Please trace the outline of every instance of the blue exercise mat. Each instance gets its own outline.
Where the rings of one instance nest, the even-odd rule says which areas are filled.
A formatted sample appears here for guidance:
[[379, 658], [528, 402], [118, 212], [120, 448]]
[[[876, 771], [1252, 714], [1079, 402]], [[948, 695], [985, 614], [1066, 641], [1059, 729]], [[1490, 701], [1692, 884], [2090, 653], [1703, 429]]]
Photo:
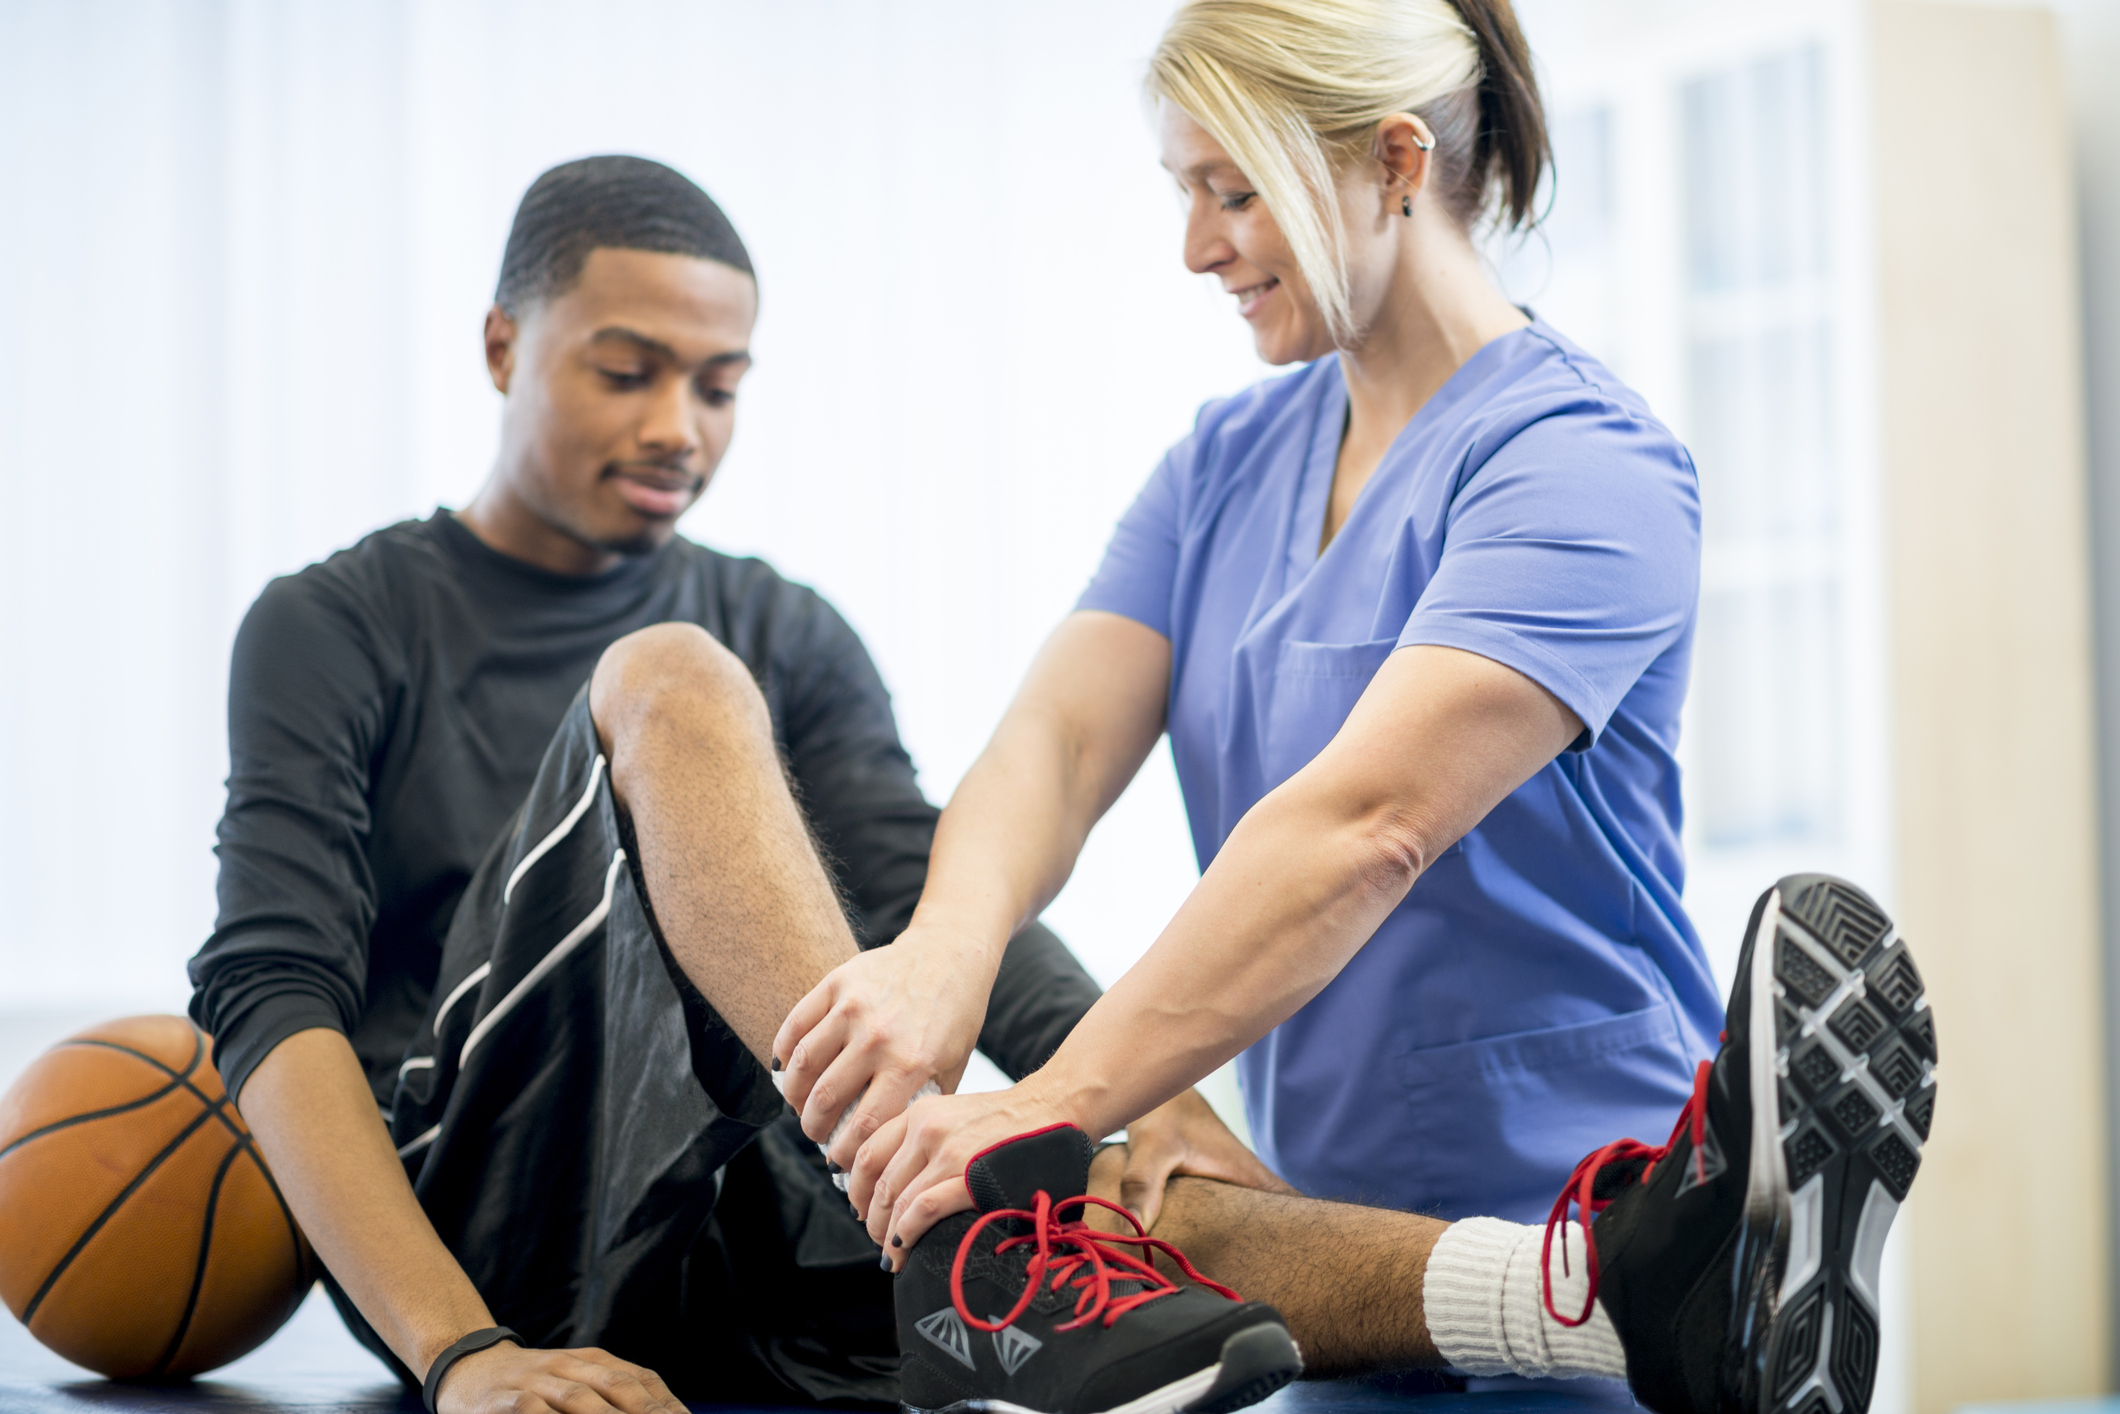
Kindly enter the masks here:
[[[0, 1308], [0, 1414], [278, 1414], [420, 1414], [419, 1396], [403, 1390], [376, 1359], [354, 1342], [319, 1289], [276, 1336], [250, 1355], [189, 1384], [128, 1384], [102, 1380], [45, 1349]], [[1298, 1383], [1253, 1407], [1262, 1414], [1381, 1414], [1418, 1409], [1425, 1414], [1603, 1414], [1632, 1405], [1614, 1384], [1586, 1381], [1579, 1390], [1504, 1389], [1470, 1393], [1414, 1393], [1423, 1377]], [[751, 1414], [731, 1406], [694, 1402], [694, 1411]]]

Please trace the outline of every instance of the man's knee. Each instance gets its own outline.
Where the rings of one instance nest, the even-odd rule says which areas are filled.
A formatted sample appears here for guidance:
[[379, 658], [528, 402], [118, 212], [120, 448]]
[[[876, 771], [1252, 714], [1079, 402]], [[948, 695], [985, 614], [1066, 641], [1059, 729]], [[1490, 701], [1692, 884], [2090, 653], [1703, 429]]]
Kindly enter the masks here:
[[638, 630], [614, 642], [601, 656], [590, 683], [590, 711], [606, 754], [616, 757], [620, 742], [645, 728], [679, 721], [771, 735], [770, 718], [758, 686], [742, 661], [698, 625], [665, 623]]

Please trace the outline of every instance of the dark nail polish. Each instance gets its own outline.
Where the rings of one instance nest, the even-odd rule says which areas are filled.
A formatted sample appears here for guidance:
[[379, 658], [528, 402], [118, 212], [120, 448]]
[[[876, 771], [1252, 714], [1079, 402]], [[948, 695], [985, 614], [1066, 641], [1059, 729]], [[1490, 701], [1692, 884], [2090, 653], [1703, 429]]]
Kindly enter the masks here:
[[780, 1072], [783, 1068], [782, 1063], [778, 1057], [775, 1056], [771, 1058], [771, 1069], [775, 1072]]
[[895, 1248], [901, 1248], [903, 1245], [902, 1238], [897, 1235], [893, 1235], [891, 1239], [891, 1246]]
[[827, 1166], [829, 1175], [838, 1175], [842, 1174], [846, 1171], [834, 1161], [828, 1159]]
[[880, 1269], [887, 1272], [892, 1271], [893, 1267], [892, 1261], [888, 1254], [881, 1256], [880, 1263]]

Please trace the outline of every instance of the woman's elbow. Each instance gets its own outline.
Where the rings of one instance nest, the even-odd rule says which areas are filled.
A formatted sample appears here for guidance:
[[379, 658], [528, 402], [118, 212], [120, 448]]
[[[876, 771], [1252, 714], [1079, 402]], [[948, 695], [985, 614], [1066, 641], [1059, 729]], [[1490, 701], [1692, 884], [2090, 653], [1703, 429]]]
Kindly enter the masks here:
[[1441, 849], [1430, 840], [1431, 831], [1422, 820], [1401, 809], [1384, 807], [1365, 812], [1355, 823], [1355, 857], [1358, 861], [1358, 875], [1364, 884], [1380, 892], [1402, 898]]

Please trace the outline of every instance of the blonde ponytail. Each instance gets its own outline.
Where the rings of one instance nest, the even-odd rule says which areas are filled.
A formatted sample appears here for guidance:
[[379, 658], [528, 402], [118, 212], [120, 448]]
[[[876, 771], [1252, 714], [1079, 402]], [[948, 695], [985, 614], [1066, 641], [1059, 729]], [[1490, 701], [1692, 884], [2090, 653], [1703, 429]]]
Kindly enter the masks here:
[[1546, 151], [1543, 117], [1524, 44], [1507, 0], [1187, 0], [1171, 21], [1150, 64], [1148, 89], [1186, 112], [1223, 146], [1252, 183], [1286, 239], [1336, 344], [1354, 336], [1336, 180], [1347, 164], [1369, 154], [1376, 125], [1394, 113], [1418, 113], [1437, 136], [1430, 184], [1468, 227], [1485, 212], [1498, 185], [1513, 223], [1525, 223]]

